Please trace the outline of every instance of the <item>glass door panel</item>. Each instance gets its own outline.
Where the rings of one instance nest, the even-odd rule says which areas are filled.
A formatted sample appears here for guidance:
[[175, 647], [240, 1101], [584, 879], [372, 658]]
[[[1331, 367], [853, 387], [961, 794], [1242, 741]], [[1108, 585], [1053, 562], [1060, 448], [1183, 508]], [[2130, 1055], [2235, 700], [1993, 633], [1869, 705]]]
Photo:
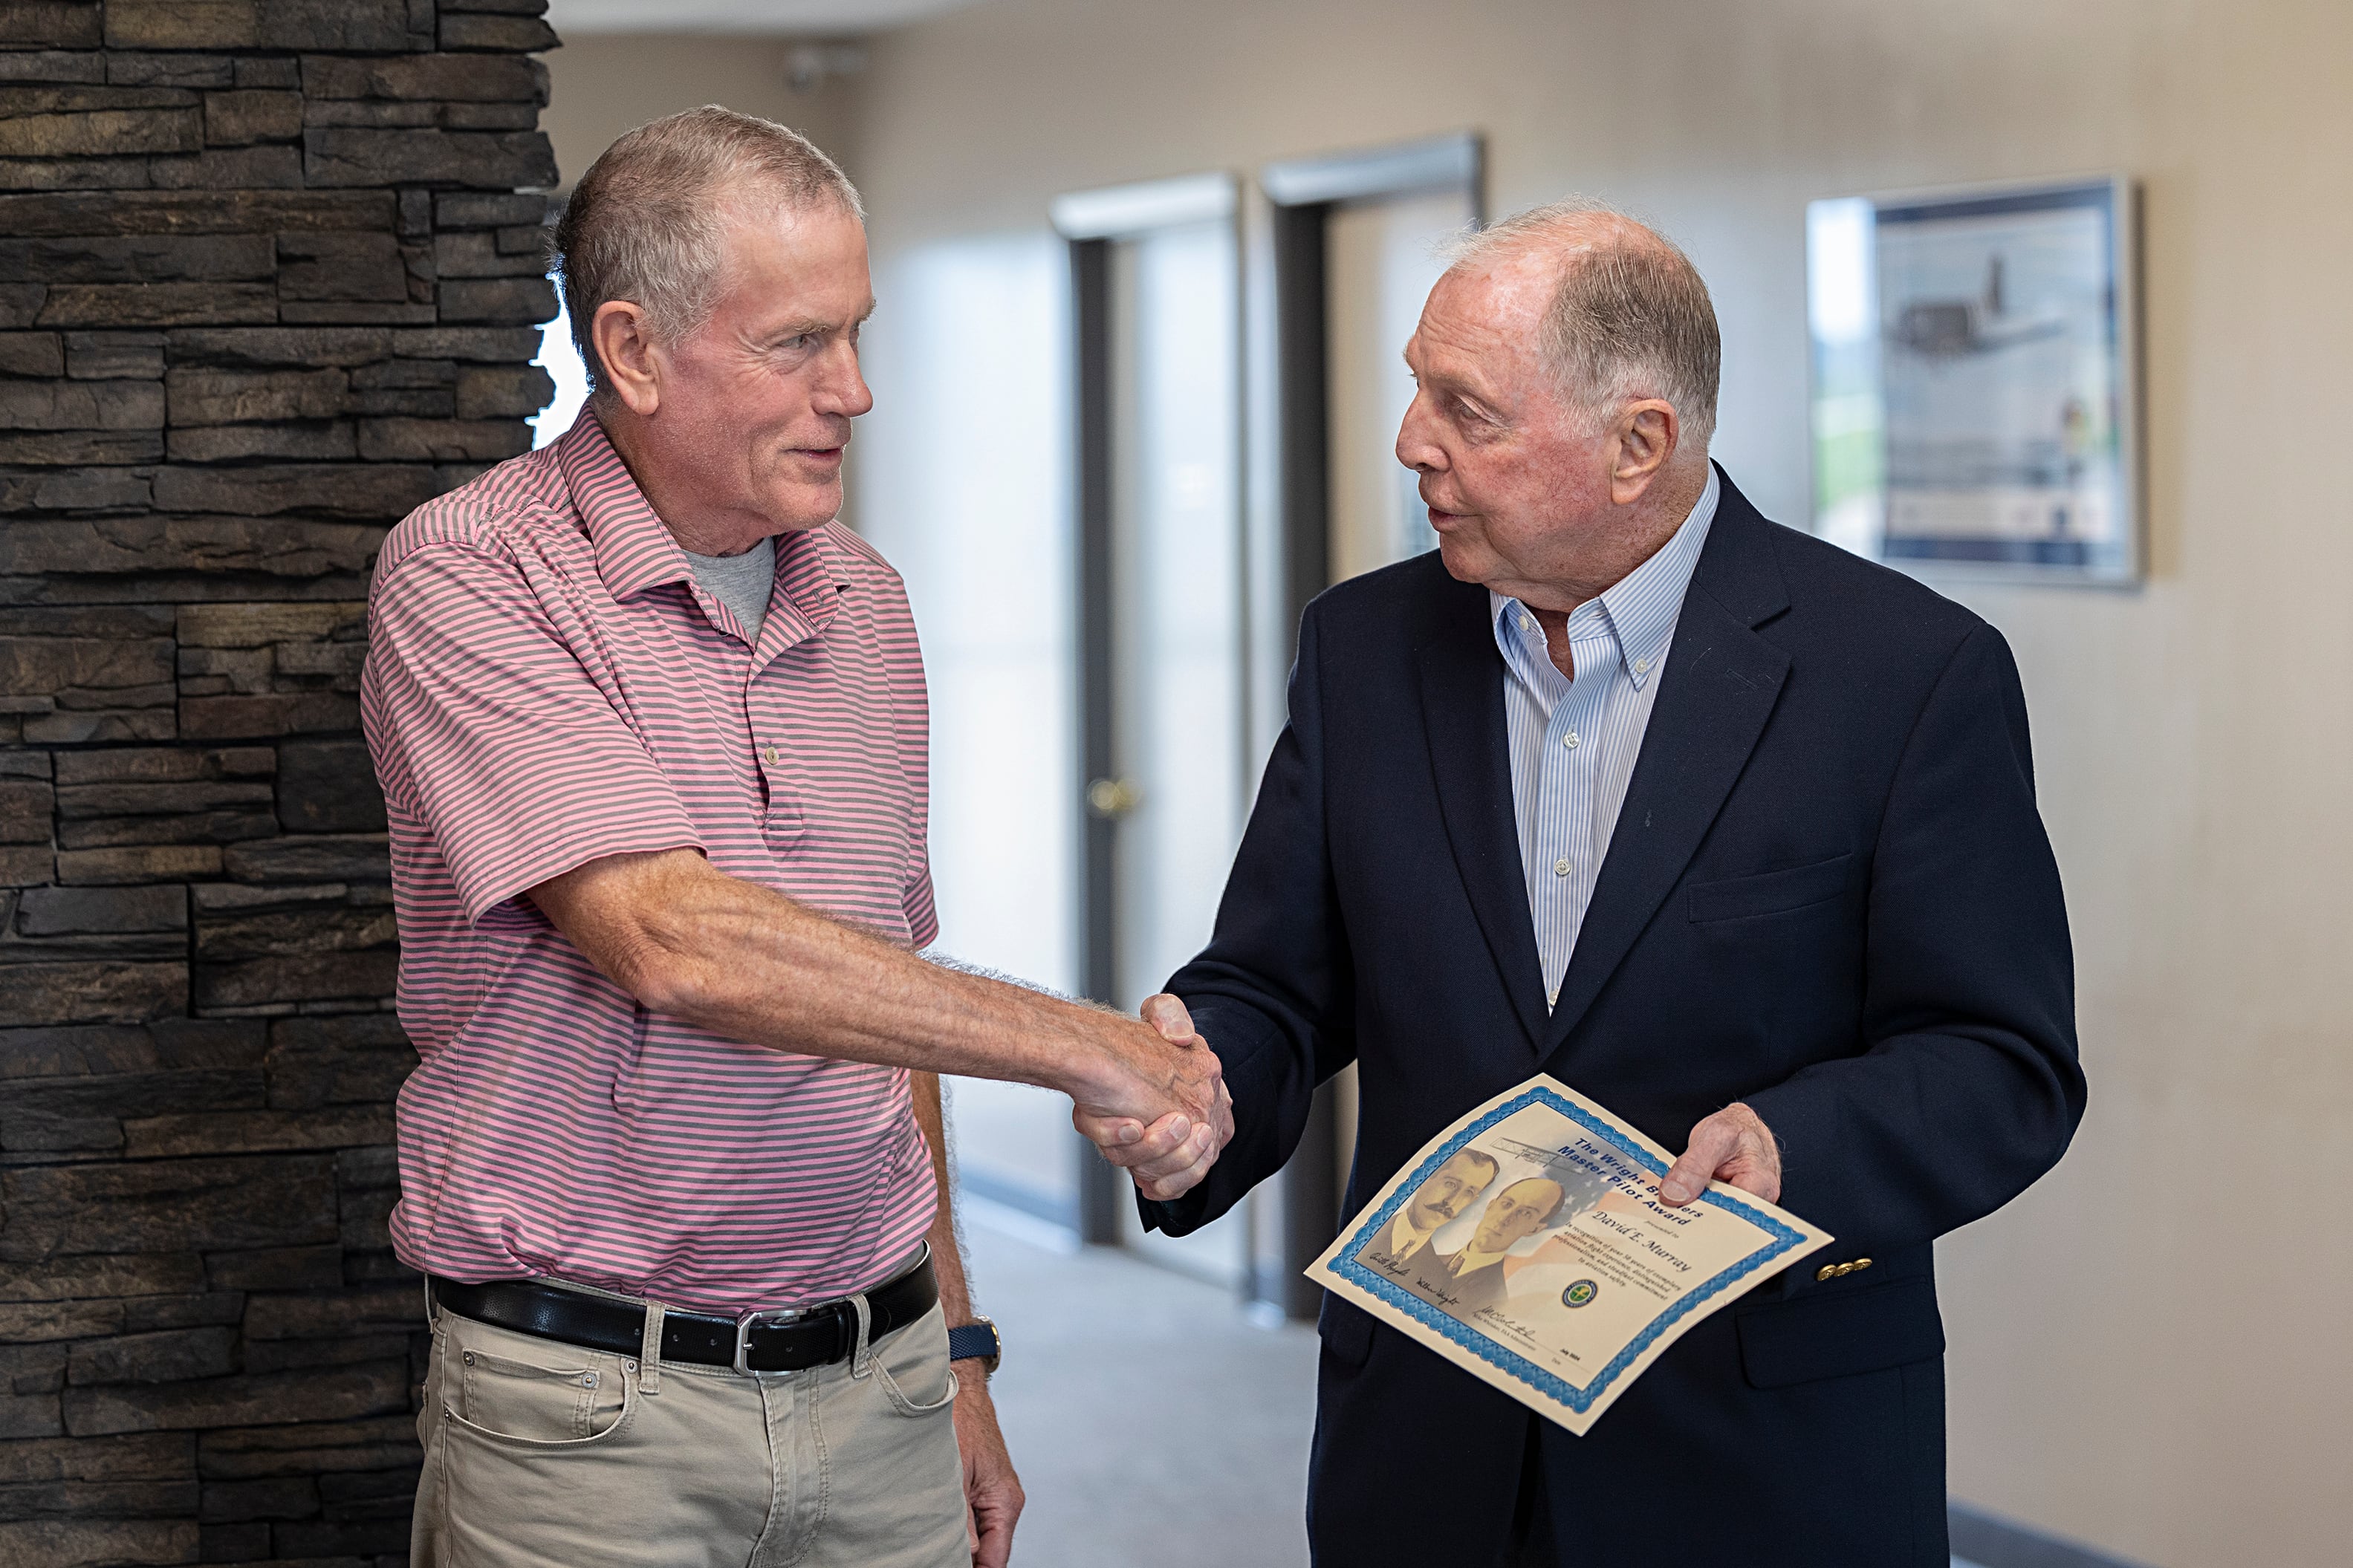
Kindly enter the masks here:
[[[1471, 192], [1460, 187], [1340, 206], [1330, 214], [1325, 227], [1326, 333], [1328, 373], [1331, 578], [1335, 582], [1435, 549], [1438, 542], [1418, 494], [1416, 475], [1397, 461], [1394, 442], [1415, 388], [1402, 356], [1430, 289], [1445, 269], [1439, 247], [1474, 220]], [[1352, 1063], [1333, 1081], [1336, 1182], [1344, 1194], [1356, 1136], [1356, 1069]]]
[[[1231, 223], [1219, 220], [1157, 228], [1114, 243], [1111, 253], [1113, 741], [1117, 794], [1093, 805], [1117, 816], [1112, 881], [1116, 1005], [1132, 1011], [1206, 943], [1242, 825], [1246, 790], [1237, 253]], [[1122, 1204], [1124, 1234], [1132, 1247], [1217, 1282], [1239, 1287], [1246, 1271], [1248, 1215], [1240, 1210], [1188, 1238], [1145, 1235], [1128, 1204]]]
[[[1077, 752], [1077, 629], [1068, 584], [1073, 531], [1070, 496], [1050, 479], [1068, 470], [1069, 268], [1063, 244], [1045, 232], [946, 241], [908, 251], [883, 282], [888, 307], [869, 325], [864, 356], [878, 404], [853, 440], [855, 523], [902, 573], [923, 638], [932, 719], [931, 860], [941, 926], [936, 953], [1073, 994], [1080, 990], [1077, 835], [1068, 791]], [[1064, 1097], [1042, 1089], [993, 1080], [951, 1079], [951, 1134], [964, 1200], [998, 1203], [1063, 1226], [1076, 1227], [1080, 1153]], [[977, 385], [992, 389], [985, 412], [972, 399]]]
[[1394, 449], [1398, 427], [1414, 392], [1402, 355], [1430, 289], [1445, 268], [1437, 248], [1472, 221], [1469, 191], [1456, 189], [1344, 206], [1327, 219], [1325, 252], [1330, 410], [1331, 574], [1335, 583], [1437, 547], [1418, 496], [1415, 475], [1397, 461]]

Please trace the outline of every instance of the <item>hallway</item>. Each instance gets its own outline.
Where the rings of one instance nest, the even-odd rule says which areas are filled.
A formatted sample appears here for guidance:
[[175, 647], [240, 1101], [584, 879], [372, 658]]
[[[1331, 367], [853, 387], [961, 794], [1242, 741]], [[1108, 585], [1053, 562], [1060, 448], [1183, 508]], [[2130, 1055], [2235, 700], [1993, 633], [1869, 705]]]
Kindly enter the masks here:
[[1022, 1568], [1297, 1568], [1307, 1562], [1301, 1510], [1313, 1414], [1316, 1337], [1308, 1326], [1255, 1327], [1228, 1292], [1109, 1249], [1049, 1250], [1052, 1228], [984, 1202], [965, 1199], [966, 1237], [978, 1307], [999, 1322], [1008, 1346], [1005, 1368], [993, 1384], [1007, 1437], [1029, 1498], [1013, 1559]]

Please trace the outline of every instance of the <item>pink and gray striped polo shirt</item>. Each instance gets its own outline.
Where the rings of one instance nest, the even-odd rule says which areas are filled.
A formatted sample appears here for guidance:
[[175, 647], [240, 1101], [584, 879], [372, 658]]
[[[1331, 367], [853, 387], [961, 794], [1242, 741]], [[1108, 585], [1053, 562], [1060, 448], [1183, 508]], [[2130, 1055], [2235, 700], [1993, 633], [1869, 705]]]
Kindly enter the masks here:
[[398, 1098], [402, 1197], [390, 1221], [397, 1254], [411, 1266], [463, 1280], [544, 1274], [717, 1312], [805, 1304], [878, 1284], [930, 1227], [937, 1195], [904, 1071], [740, 1044], [648, 1012], [597, 972], [522, 895], [546, 879], [607, 854], [694, 847], [716, 868], [914, 948], [936, 934], [927, 858], [927, 704], [917, 638], [900, 579], [839, 523], [779, 538], [773, 595], [756, 646], [701, 584], [590, 412], [564, 437], [418, 509], [386, 538], [375, 573], [362, 699], [366, 738], [389, 807], [394, 888], [402, 948], [398, 1013], [422, 1059]]

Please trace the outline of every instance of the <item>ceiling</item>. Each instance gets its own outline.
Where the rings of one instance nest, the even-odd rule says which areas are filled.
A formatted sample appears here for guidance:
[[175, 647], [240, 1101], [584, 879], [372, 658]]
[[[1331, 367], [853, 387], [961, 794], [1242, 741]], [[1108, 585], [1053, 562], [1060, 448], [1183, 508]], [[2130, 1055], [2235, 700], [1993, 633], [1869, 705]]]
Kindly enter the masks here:
[[980, 0], [549, 0], [547, 19], [560, 36], [641, 32], [703, 32], [744, 35], [805, 36], [847, 36], [874, 32], [963, 8]]

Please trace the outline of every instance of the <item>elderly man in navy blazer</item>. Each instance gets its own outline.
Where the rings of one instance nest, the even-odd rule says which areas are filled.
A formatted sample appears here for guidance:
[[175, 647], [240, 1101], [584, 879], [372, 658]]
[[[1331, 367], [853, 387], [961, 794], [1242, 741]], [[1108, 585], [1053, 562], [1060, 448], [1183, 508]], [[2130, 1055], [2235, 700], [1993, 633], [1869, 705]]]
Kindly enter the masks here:
[[[1558, 1076], [1683, 1153], [1662, 1184], [1681, 1203], [1715, 1177], [1786, 1205], [1836, 1235], [1834, 1249], [1764, 1284], [1677, 1342], [1587, 1437], [1574, 1436], [1343, 1301], [1326, 1299], [1307, 1522], [1317, 1563], [1334, 1567], [1704, 1562], [1795, 1568], [1946, 1564], [1943, 1346], [1930, 1244], [2010, 1200], [2059, 1160], [2083, 1112], [2061, 880], [2036, 808], [2022, 689], [2005, 641], [1978, 617], [1914, 582], [1764, 519], [1708, 458], [1720, 343], [1705, 285], [1676, 247], [1619, 214], [1567, 203], [1508, 221], [1472, 239], [1432, 292], [1407, 354], [1419, 385], [1396, 449], [1419, 479], [1440, 550], [1332, 588], [1303, 616], [1289, 708], [1208, 947], [1150, 1007], [1170, 1035], [1193, 1025], [1221, 1058], [1238, 1121], [1231, 1144], [1197, 1188], [1142, 1207], [1147, 1224], [1180, 1235], [1220, 1215], [1290, 1156], [1317, 1084], [1356, 1061], [1361, 1110], [1346, 1212], [1356, 1212], [1438, 1129], [1539, 1069]], [[1451, 1457], [1443, 1487], [1430, 1484], [1433, 1442]]]

